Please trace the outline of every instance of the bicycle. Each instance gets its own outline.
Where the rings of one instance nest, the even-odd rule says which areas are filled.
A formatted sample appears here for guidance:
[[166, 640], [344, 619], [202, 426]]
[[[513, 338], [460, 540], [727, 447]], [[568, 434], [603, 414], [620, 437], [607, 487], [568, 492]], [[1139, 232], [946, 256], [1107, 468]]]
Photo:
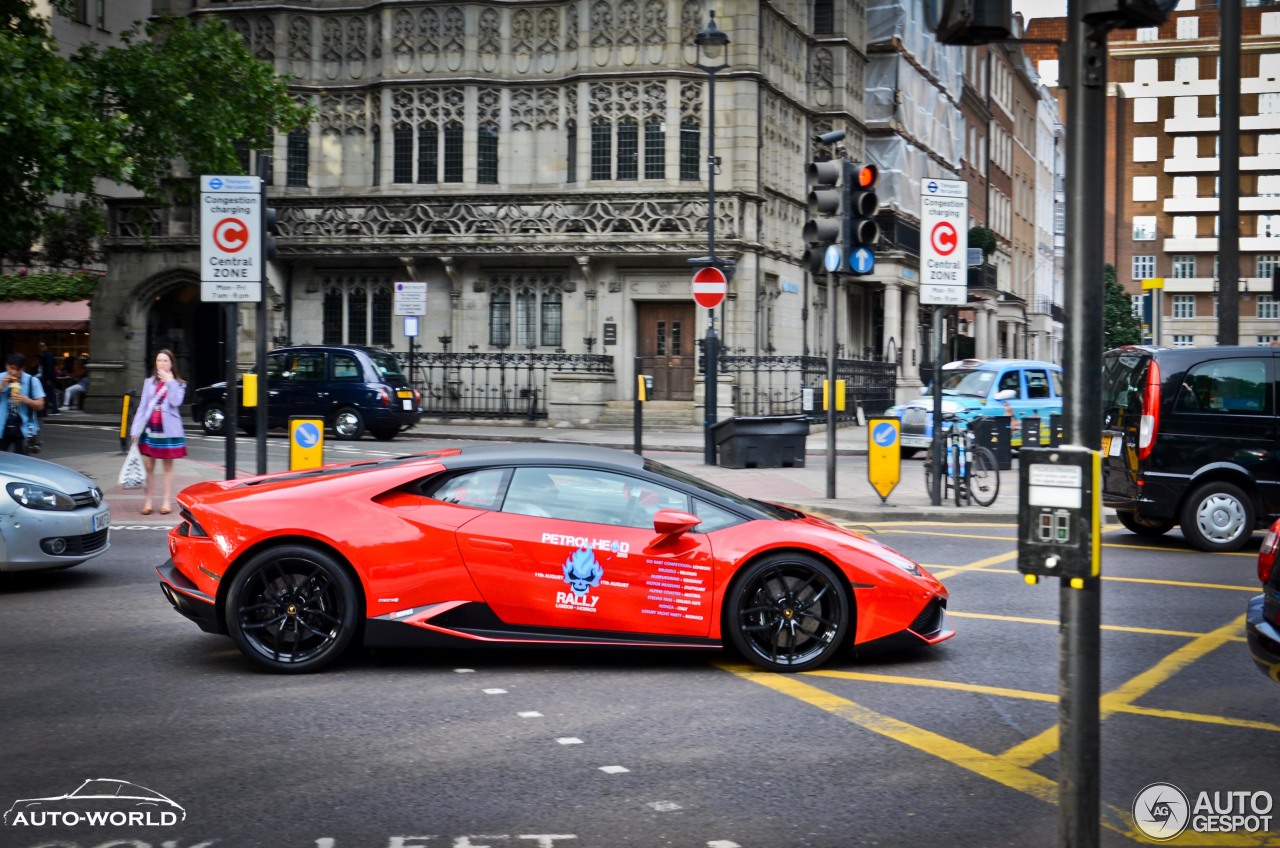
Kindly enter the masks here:
[[[944, 500], [951, 494], [957, 507], [970, 501], [984, 507], [990, 506], [996, 499], [1000, 487], [999, 469], [994, 453], [986, 447], [976, 444], [976, 435], [965, 420], [952, 413], [943, 415], [943, 447], [945, 459], [939, 482]], [[926, 489], [932, 491], [933, 479], [933, 453], [931, 449], [924, 459]]]

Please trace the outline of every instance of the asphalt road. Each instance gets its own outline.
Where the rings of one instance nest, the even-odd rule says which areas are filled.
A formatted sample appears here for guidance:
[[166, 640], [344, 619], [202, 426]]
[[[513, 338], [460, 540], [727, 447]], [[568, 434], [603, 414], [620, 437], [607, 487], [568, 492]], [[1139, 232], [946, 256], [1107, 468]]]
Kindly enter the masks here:
[[[169, 826], [0, 826], [0, 846], [63, 848], [242, 846], [314, 848], [613, 848], [843, 848], [847, 846], [1046, 846], [1057, 841], [1058, 587], [1024, 585], [1014, 568], [1013, 528], [1000, 525], [878, 525], [880, 539], [927, 565], [951, 588], [956, 638], [934, 649], [870, 649], [810, 675], [766, 675], [721, 652], [562, 653], [494, 651], [356, 653], [329, 673], [292, 678], [254, 672], [225, 638], [206, 635], [171, 610], [159, 591], [152, 567], [166, 557], [164, 530], [118, 515], [109, 553], [67, 572], [0, 578], [1, 809], [20, 799], [67, 794], [89, 778], [123, 779], [163, 794], [184, 808], [185, 820]], [[1136, 795], [1149, 784], [1168, 781], [1189, 796], [1240, 789], [1280, 798], [1280, 690], [1252, 669], [1241, 634], [1245, 601], [1256, 589], [1254, 554], [1210, 555], [1187, 551], [1175, 534], [1153, 545], [1109, 528], [1104, 544], [1102, 785], [1104, 846], [1140, 844], [1129, 811]], [[1185, 834], [1179, 845], [1280, 844], [1275, 812], [1265, 834]], [[377, 452], [390, 446], [362, 441], [358, 448]]]

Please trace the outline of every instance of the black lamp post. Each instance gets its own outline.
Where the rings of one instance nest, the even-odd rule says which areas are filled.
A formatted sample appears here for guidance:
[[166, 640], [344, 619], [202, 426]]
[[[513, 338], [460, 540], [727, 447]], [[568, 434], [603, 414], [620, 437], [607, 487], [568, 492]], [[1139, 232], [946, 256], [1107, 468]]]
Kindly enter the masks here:
[[[727, 281], [732, 279], [733, 263], [718, 259], [715, 252], [715, 177], [721, 162], [715, 154], [715, 75], [728, 67], [727, 48], [729, 37], [716, 26], [714, 11], [710, 11], [708, 26], [694, 37], [694, 43], [697, 49], [697, 60], [693, 65], [708, 74], [708, 117], [707, 121], [708, 173], [708, 200], [707, 217], [708, 257], [690, 260], [693, 265], [716, 267], [723, 271]], [[705, 464], [717, 465], [713, 428], [717, 418], [718, 398], [718, 340], [715, 327], [715, 309], [709, 309], [709, 323], [704, 344], [705, 366], [705, 403], [704, 408]]]

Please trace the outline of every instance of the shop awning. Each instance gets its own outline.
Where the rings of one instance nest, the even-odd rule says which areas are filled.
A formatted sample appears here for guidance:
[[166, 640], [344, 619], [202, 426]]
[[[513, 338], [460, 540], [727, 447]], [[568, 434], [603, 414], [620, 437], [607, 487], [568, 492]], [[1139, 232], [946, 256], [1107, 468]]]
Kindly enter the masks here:
[[0, 330], [13, 331], [89, 331], [90, 307], [89, 301], [62, 302], [18, 301], [0, 301]]

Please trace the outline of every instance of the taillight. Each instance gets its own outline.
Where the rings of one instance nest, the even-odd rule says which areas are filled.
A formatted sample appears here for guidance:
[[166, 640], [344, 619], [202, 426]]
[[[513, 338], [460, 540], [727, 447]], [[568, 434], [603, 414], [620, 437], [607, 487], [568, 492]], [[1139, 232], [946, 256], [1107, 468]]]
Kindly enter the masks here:
[[1139, 422], [1137, 453], [1139, 460], [1148, 458], [1152, 451], [1159, 429], [1160, 390], [1161, 382], [1160, 368], [1153, 358], [1148, 364], [1146, 384], [1143, 391], [1143, 406]]
[[386, 387], [379, 386], [377, 390], [381, 401], [384, 407], [391, 405], [391, 396]]
[[1258, 577], [1264, 585], [1268, 582], [1274, 565], [1277, 553], [1277, 548], [1280, 548], [1280, 533], [1277, 528], [1279, 521], [1270, 528], [1265, 537], [1259, 552], [1257, 564]]

